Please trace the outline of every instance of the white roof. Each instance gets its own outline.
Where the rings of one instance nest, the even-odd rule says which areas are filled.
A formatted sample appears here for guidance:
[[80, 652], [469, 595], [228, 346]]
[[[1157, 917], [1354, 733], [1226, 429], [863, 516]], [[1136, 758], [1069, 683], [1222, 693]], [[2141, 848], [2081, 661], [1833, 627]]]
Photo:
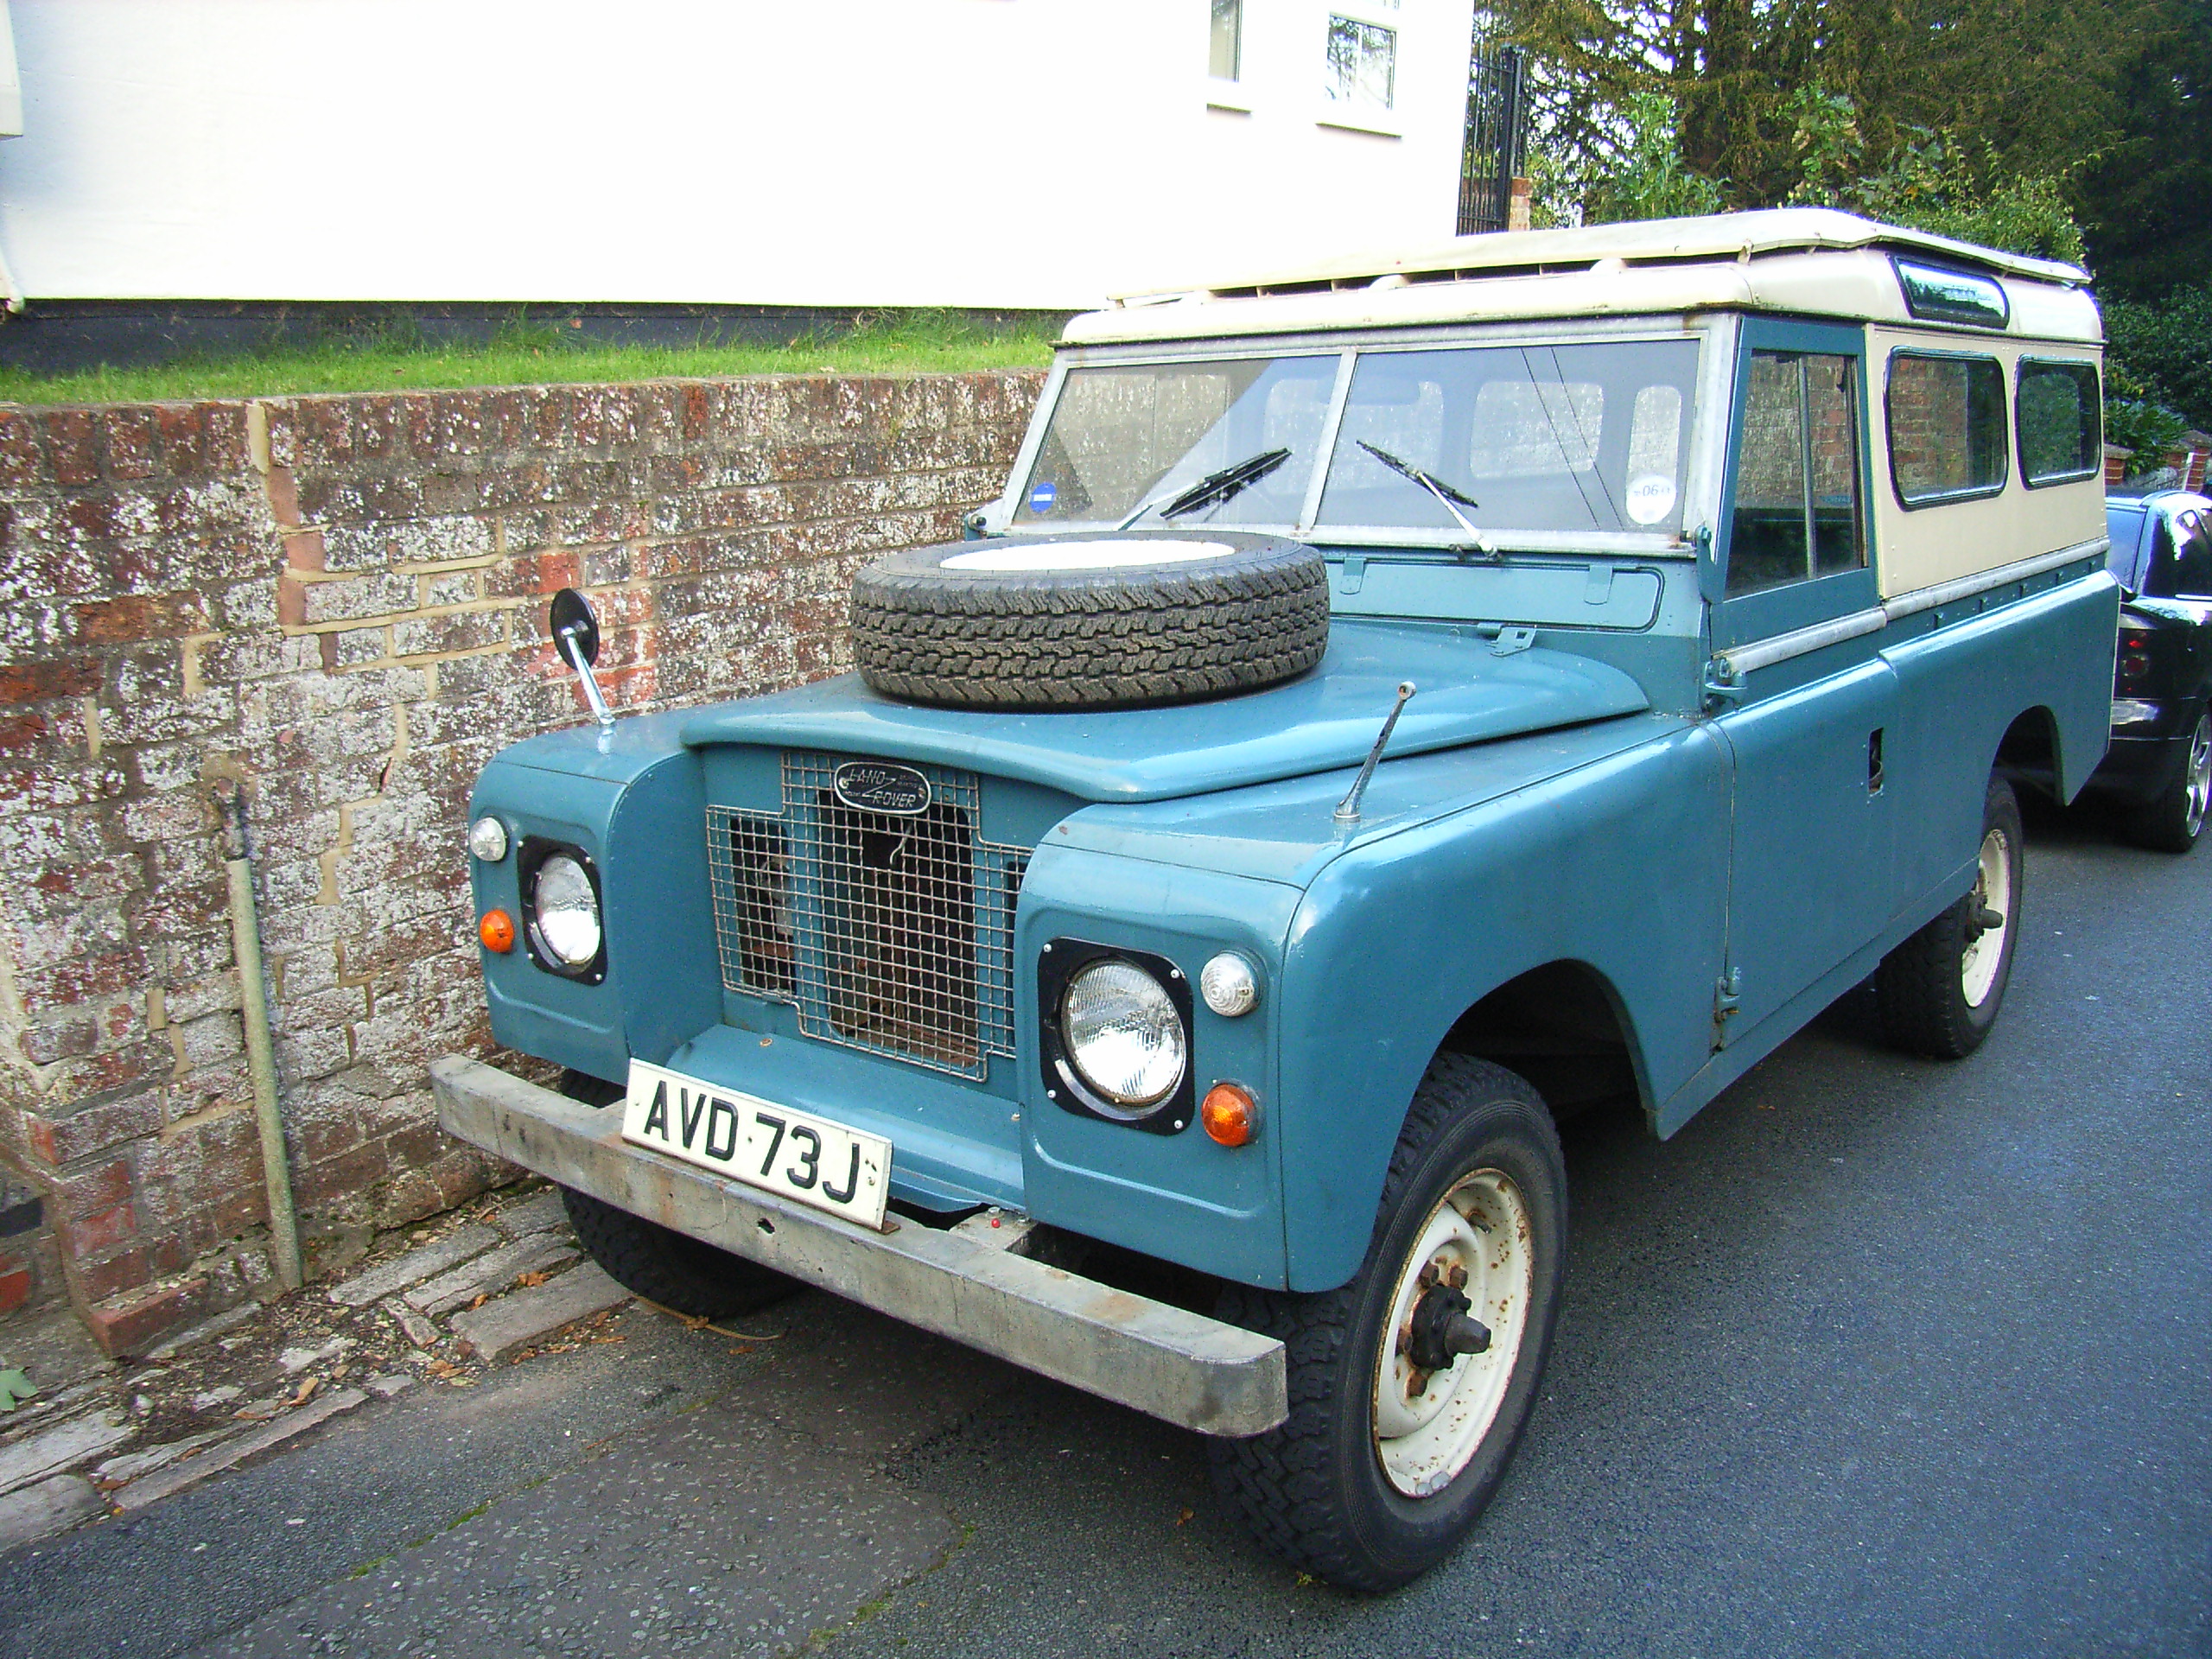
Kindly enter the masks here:
[[2084, 270], [2063, 263], [2025, 257], [1825, 208], [1787, 209], [1468, 237], [1417, 248], [1348, 256], [1239, 281], [1121, 296], [1111, 308], [1074, 318], [1064, 338], [1073, 344], [1479, 320], [1676, 313], [1717, 308], [1773, 310], [1875, 321], [1910, 321], [1887, 256], [1893, 251], [1985, 273], [2003, 283], [2012, 304], [2007, 334], [2094, 342], [2102, 334]]

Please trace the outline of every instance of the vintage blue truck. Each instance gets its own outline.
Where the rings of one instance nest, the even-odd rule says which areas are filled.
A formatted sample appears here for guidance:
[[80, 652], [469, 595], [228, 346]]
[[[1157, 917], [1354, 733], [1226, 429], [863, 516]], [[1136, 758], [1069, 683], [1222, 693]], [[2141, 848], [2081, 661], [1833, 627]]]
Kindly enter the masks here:
[[[1357, 1588], [1402, 1583], [1452, 1548], [1491, 1495], [1530, 1412], [1558, 1309], [1567, 1198], [1554, 1114], [1631, 1096], [1665, 1137], [1840, 995], [1872, 977], [1886, 1032], [1915, 1052], [1963, 1057], [1998, 1013], [2020, 931], [2018, 773], [2070, 798], [2107, 747], [2118, 595], [2103, 559], [2099, 317], [2082, 273], [1817, 209], [1473, 238], [1217, 289], [1132, 297], [1069, 325], [1007, 489], [959, 543], [896, 555], [855, 582], [855, 675], [728, 705], [603, 720], [506, 748], [476, 785], [468, 841], [493, 1032], [511, 1050], [566, 1069], [558, 1091], [460, 1056], [433, 1068], [446, 1128], [562, 1184], [583, 1243], [626, 1285], [683, 1311], [727, 1313], [803, 1281], [1210, 1435], [1223, 1498], [1286, 1561]], [[588, 605], [564, 594], [553, 630], [587, 682], [596, 637]]]

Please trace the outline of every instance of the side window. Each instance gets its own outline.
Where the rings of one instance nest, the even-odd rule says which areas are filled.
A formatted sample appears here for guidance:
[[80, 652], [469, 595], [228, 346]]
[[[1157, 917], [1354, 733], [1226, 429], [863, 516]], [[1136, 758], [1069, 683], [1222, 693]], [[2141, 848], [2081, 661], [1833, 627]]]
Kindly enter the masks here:
[[2101, 467], [2101, 403], [2096, 367], [2092, 363], [2022, 359], [2018, 365], [2015, 396], [2018, 453], [2024, 482], [2031, 487], [2096, 476]]
[[1838, 355], [1760, 351], [1750, 359], [1725, 593], [1729, 598], [1858, 569], [1865, 563], [1859, 500], [1858, 399], [1855, 359]]
[[2007, 475], [2007, 449], [2002, 370], [1993, 359], [1896, 351], [1891, 357], [1885, 401], [1888, 443], [1893, 485], [1901, 504], [1910, 508], [1995, 493], [2003, 489]]

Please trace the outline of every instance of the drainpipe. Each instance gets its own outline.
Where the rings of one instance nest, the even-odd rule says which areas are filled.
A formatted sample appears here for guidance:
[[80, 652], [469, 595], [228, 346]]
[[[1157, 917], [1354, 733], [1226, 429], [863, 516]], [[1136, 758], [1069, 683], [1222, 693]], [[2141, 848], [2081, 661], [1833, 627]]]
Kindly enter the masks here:
[[296, 1222], [278, 1102], [276, 1069], [269, 1024], [264, 965], [254, 892], [253, 871], [242, 790], [232, 781], [227, 796], [219, 788], [214, 798], [222, 820], [234, 955], [238, 968], [245, 1036], [253, 1086], [274, 1258], [279, 1281], [286, 1290], [298, 1289], [303, 1281]]

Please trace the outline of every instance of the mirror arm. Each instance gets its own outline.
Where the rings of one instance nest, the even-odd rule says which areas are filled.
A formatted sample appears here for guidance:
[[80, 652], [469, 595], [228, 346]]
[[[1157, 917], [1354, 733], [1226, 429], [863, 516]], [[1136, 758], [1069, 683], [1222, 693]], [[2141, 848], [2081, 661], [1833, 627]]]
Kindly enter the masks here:
[[615, 719], [605, 702], [590, 663], [584, 656], [577, 638], [582, 630], [572, 625], [560, 631], [560, 650], [578, 676], [588, 705], [602, 730], [612, 731]]

